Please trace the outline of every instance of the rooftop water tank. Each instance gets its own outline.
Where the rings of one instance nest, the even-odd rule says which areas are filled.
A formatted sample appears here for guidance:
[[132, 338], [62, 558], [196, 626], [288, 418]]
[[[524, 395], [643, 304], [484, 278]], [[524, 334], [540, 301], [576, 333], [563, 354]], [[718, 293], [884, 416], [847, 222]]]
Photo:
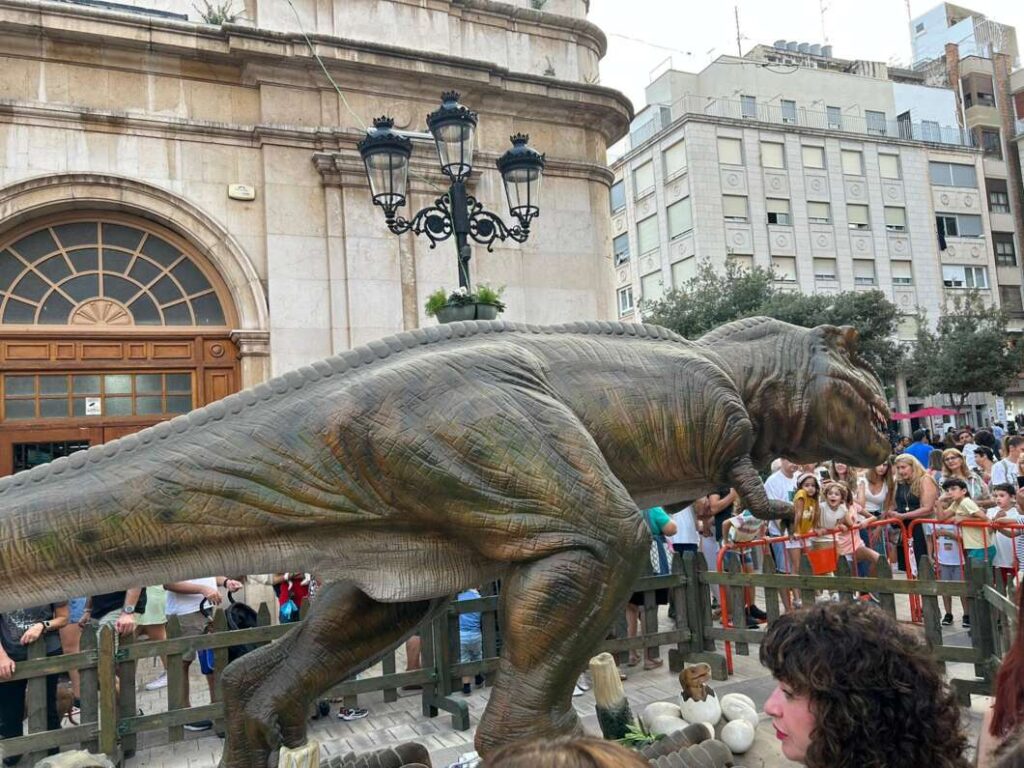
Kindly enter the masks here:
[[830, 45], [824, 45], [821, 49], [821, 56], [828, 58], [832, 58], [833, 47]]
[[785, 50], [787, 41], [784, 39], [779, 39], [774, 42], [773, 45], [774, 48], [780, 50]]
[[809, 53], [816, 56], [821, 56], [822, 46], [819, 44], [812, 44], [809, 49]]
[[786, 49], [791, 52], [798, 52], [798, 41], [791, 41], [786, 44]]
[[807, 54], [810, 48], [810, 44], [805, 42], [798, 45], [798, 52], [802, 54]]

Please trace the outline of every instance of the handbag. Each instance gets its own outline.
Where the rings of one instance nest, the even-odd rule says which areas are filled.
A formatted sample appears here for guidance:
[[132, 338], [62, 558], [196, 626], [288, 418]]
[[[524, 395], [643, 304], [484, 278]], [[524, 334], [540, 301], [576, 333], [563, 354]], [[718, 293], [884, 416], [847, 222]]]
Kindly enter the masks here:
[[665, 537], [659, 532], [655, 532], [655, 528], [650, 509], [645, 511], [648, 526], [652, 533], [652, 540], [650, 554], [650, 562], [652, 574], [656, 576], [668, 575], [670, 571], [669, 559], [667, 549], [667, 543]]

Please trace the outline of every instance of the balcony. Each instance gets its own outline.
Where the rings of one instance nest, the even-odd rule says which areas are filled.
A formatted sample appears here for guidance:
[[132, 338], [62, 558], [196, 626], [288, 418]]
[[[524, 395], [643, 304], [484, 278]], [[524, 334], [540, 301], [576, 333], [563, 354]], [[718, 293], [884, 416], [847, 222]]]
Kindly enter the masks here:
[[[933, 122], [913, 122], [902, 120], [882, 120], [856, 115], [830, 113], [802, 108], [794, 110], [770, 104], [687, 95], [668, 106], [658, 105], [650, 119], [632, 130], [625, 143], [624, 152], [629, 152], [657, 134], [673, 122], [687, 115], [702, 115], [735, 120], [875, 136], [967, 147], [976, 147], [975, 137], [968, 131], [955, 126], [942, 126]], [[1024, 132], [1024, 120], [1018, 120], [1018, 133]]]

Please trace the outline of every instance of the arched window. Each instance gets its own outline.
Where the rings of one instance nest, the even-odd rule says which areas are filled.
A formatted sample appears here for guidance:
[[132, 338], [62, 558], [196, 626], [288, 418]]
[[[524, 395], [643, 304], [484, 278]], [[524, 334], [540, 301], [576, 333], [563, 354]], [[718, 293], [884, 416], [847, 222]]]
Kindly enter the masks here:
[[151, 326], [225, 327], [225, 311], [212, 280], [192, 255], [175, 242], [176, 238], [141, 221], [97, 217], [86, 220], [73, 220], [42, 226], [0, 242], [0, 325]]

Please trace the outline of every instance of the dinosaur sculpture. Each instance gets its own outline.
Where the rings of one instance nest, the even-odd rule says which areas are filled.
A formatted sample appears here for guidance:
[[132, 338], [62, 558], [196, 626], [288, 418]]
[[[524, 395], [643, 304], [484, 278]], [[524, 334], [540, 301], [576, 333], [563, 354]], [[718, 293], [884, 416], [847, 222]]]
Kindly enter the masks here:
[[475, 738], [482, 754], [515, 738], [571, 733], [581, 728], [569, 699], [574, 681], [648, 562], [649, 538], [640, 508], [693, 499], [724, 483], [734, 485], [757, 516], [785, 516], [789, 505], [767, 500], [756, 469], [780, 454], [802, 462], [833, 457], [859, 467], [879, 464], [887, 455], [885, 398], [871, 370], [857, 359], [855, 330], [824, 326], [810, 330], [759, 317], [725, 326], [694, 342], [657, 327], [596, 322], [544, 328], [500, 322], [458, 323], [399, 334], [290, 373], [139, 433], [0, 481], [0, 582], [18, 587], [0, 591], [0, 610], [125, 587], [207, 575], [281, 571], [298, 562], [328, 581], [308, 619], [282, 639], [237, 660], [223, 673], [227, 737], [221, 764], [227, 768], [264, 768], [274, 748], [305, 744], [307, 704], [326, 688], [373, 663], [461, 589], [502, 577], [505, 642], [497, 680]]

